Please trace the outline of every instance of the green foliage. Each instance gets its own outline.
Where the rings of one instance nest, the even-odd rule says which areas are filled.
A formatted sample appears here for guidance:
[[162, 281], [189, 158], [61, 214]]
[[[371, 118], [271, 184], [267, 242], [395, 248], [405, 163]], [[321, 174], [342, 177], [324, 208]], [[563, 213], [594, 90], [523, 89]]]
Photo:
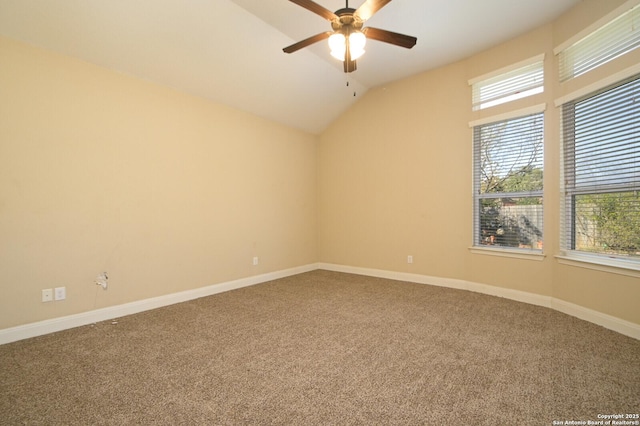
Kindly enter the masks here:
[[[484, 180], [481, 185], [481, 192], [486, 193], [510, 193], [519, 192], [538, 191], [543, 189], [543, 170], [540, 168], [536, 168], [530, 165], [527, 165], [516, 171], [508, 174], [506, 177], [500, 178], [492, 176]], [[525, 205], [540, 204], [541, 199], [537, 197], [522, 197], [515, 200], [517, 205]]]
[[526, 166], [510, 175], [503, 181], [504, 192], [511, 192], [534, 191], [543, 189], [543, 170], [540, 168], [535, 168], [532, 166]]
[[640, 192], [627, 192], [576, 196], [576, 213], [582, 225], [582, 231], [588, 238], [589, 244], [579, 249], [599, 252], [621, 254], [636, 255], [640, 254]]

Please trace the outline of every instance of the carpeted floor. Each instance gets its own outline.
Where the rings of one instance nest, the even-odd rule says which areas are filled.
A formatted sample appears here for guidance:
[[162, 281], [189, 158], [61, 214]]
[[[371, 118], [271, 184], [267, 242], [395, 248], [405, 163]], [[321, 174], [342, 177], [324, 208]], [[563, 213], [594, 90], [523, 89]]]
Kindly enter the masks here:
[[552, 425], [554, 421], [597, 421], [599, 415], [640, 413], [640, 341], [548, 309], [470, 292], [326, 271], [315, 271], [106, 322], [0, 346], [0, 424], [14, 425], [185, 424], [270, 424], [515, 425]]

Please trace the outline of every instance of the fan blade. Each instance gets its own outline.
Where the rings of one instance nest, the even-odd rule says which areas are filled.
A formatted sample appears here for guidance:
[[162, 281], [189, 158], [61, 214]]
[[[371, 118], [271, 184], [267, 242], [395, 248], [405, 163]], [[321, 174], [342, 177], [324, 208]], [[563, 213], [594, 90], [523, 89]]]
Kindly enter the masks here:
[[368, 38], [379, 41], [388, 43], [402, 47], [410, 49], [415, 45], [417, 41], [416, 37], [406, 35], [389, 31], [371, 27], [365, 27], [362, 31], [366, 36]]
[[369, 19], [379, 10], [392, 0], [367, 0], [353, 13], [365, 21]]
[[283, 48], [284, 53], [292, 53], [298, 50], [325, 39], [328, 39], [332, 32], [328, 31], [323, 33], [317, 34], [287, 47]]
[[338, 19], [338, 16], [329, 10], [318, 4], [310, 0], [290, 0], [291, 2], [296, 4], [330, 21]]

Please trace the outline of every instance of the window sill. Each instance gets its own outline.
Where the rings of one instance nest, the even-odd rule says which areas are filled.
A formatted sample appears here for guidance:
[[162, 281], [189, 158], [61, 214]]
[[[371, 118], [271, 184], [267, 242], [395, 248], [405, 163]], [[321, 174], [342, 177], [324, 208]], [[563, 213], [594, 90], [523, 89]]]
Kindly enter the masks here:
[[541, 261], [547, 256], [539, 250], [524, 250], [510, 249], [496, 248], [474, 247], [469, 247], [470, 252], [473, 254], [487, 255], [503, 257], [520, 259], [524, 260]]
[[555, 256], [560, 264], [589, 269], [633, 277], [640, 278], [640, 263], [618, 259], [595, 256], [575, 254], [558, 255]]

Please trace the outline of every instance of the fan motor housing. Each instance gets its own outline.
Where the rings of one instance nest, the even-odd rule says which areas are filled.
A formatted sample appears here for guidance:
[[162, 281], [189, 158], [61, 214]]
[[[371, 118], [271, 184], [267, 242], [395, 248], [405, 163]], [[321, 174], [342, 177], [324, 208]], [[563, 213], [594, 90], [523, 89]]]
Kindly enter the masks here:
[[340, 31], [344, 26], [350, 27], [356, 30], [360, 30], [363, 26], [364, 22], [358, 16], [354, 14], [356, 10], [352, 8], [343, 8], [336, 11], [334, 14], [338, 16], [338, 19], [331, 22], [332, 29], [335, 31]]

